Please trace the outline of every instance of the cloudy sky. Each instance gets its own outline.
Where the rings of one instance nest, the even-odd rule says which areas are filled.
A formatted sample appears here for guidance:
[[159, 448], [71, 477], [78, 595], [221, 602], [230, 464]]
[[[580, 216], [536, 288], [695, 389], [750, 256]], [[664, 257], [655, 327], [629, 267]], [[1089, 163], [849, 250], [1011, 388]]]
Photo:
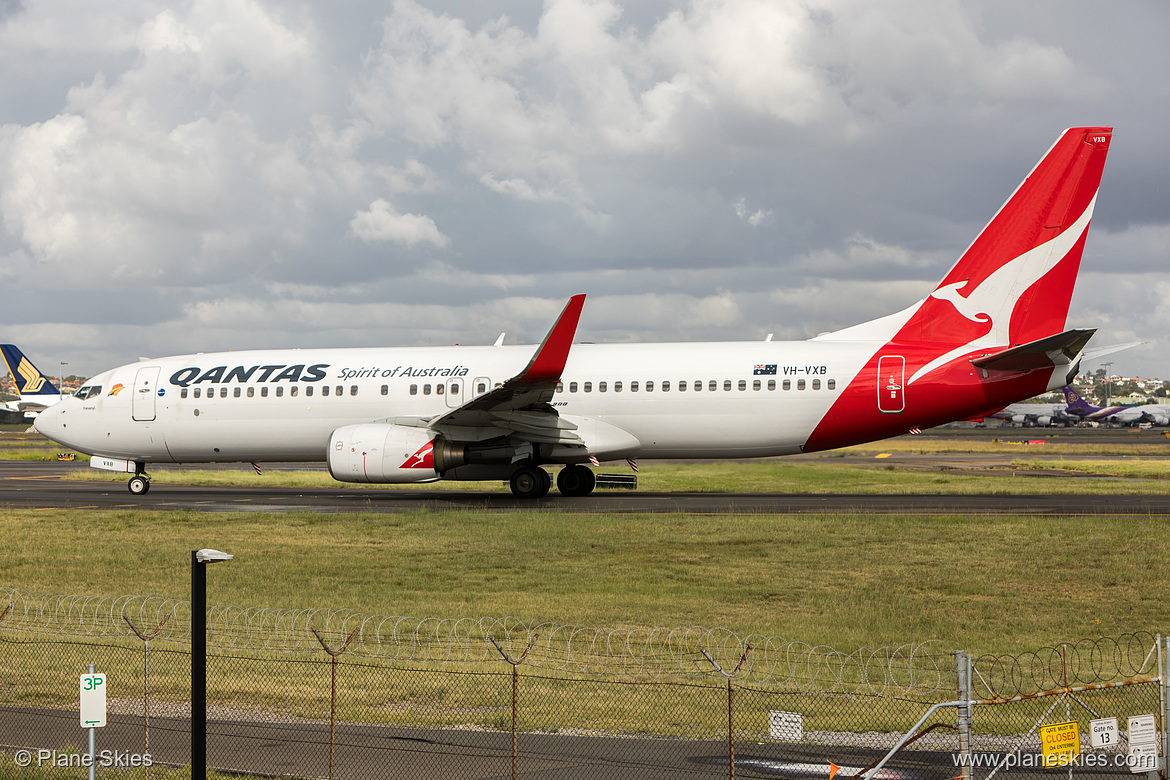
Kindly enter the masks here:
[[898, 310], [927, 293], [1066, 126], [1101, 124], [1116, 128], [1069, 326], [1098, 327], [1097, 345], [1147, 338], [1151, 344], [1112, 357], [1118, 373], [1170, 378], [1170, 49], [1170, 4], [1163, 2], [882, 0], [396, 0], [216, 0], [91, 2], [87, 0], [0, 0], [0, 339], [17, 343], [46, 371], [88, 374], [144, 356], [256, 347], [490, 343], [504, 330], [510, 343], [539, 341], [569, 294], [589, 292], [578, 338], [594, 341], [804, 338]]

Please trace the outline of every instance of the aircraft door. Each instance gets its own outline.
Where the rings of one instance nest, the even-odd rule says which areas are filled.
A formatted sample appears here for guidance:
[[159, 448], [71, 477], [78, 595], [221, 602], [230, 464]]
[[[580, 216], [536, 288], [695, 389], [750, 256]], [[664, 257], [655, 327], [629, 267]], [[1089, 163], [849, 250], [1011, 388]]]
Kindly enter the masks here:
[[446, 398], [447, 406], [451, 408], [456, 408], [462, 405], [463, 401], [464, 387], [466, 383], [463, 379], [450, 379], [445, 381], [446, 389]]
[[132, 399], [132, 418], [136, 421], [153, 421], [156, 417], [156, 390], [158, 377], [161, 369], [157, 366], [140, 369], [136, 375]]
[[901, 356], [886, 355], [879, 358], [877, 378], [878, 408], [882, 414], [896, 414], [904, 412], [905, 408], [904, 388], [905, 384], [905, 358]]

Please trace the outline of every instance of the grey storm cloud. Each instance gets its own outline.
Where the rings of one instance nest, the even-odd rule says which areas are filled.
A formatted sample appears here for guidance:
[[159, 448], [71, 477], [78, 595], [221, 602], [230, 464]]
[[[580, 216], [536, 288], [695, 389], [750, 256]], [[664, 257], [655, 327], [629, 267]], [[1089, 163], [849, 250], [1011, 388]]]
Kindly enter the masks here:
[[589, 292], [580, 337], [594, 341], [802, 338], [904, 308], [935, 283], [1064, 128], [1088, 123], [1117, 126], [1069, 324], [1101, 328], [1099, 344], [1145, 339], [1152, 343], [1112, 358], [1123, 374], [1166, 375], [1162, 337], [1170, 325], [1165, 129], [1168, 56], [1160, 36], [1170, 24], [1170, 7], [1150, 1], [1102, 7], [1077, 0], [1015, 4], [926, 0], [783, 0], [415, 2], [333, 4], [255, 0], [131, 1], [114, 5], [0, 0], [0, 283], [4, 284], [3, 336], [49, 366], [61, 360], [81, 374], [147, 355], [258, 347], [491, 342], [503, 330], [511, 340], [537, 341], [571, 293]]

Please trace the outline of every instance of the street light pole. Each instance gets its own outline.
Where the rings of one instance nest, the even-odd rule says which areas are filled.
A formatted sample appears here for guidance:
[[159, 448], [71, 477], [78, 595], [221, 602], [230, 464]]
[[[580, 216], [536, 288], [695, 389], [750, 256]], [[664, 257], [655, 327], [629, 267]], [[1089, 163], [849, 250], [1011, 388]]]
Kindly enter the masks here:
[[1113, 363], [1111, 362], [1103, 362], [1102, 364], [1105, 369], [1106, 375], [1105, 377], [1106, 381], [1106, 396], [1103, 406], [1110, 406], [1111, 387], [1110, 369]]
[[191, 557], [191, 751], [192, 780], [206, 778], [206, 635], [207, 629], [206, 564], [233, 559], [232, 555], [210, 549], [192, 550]]

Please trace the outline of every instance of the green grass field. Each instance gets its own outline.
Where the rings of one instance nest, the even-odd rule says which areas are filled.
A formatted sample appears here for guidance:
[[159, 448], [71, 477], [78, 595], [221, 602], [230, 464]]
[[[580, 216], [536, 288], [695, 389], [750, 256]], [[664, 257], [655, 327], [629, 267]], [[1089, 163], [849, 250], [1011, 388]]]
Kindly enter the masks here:
[[[849, 649], [938, 639], [974, 652], [1007, 651], [1130, 631], [1166, 632], [1164, 605], [1170, 595], [1170, 519], [1158, 517], [902, 517], [859, 514], [722, 516], [672, 515], [570, 515], [538, 507], [528, 511], [482, 514], [473, 509], [392, 514], [296, 514], [117, 511], [0, 511], [0, 584], [46, 593], [188, 597], [189, 550], [208, 546], [234, 553], [238, 560], [213, 569], [211, 601], [248, 607], [343, 608], [373, 614], [450, 618], [510, 616], [594, 627], [718, 627]], [[908, 445], [939, 452], [951, 447], [981, 448], [993, 444], [921, 438], [890, 441], [799, 462], [777, 460], [705, 464], [646, 463], [640, 471], [641, 489], [668, 491], [834, 493], [1144, 493], [1165, 491], [1170, 469], [1159, 459], [1102, 455], [1091, 460], [1035, 460], [1017, 444], [998, 444], [1001, 452], [1020, 452], [1009, 468], [992, 475], [873, 468], [874, 454]], [[340, 485], [321, 472], [270, 471], [259, 477], [246, 467], [239, 471], [159, 472], [158, 483]], [[35, 449], [45, 443], [24, 435], [4, 438], [0, 451]], [[1086, 472], [1106, 479], [1028, 475], [1037, 468]], [[125, 478], [78, 466], [78, 475], [121, 483]], [[468, 483], [439, 483], [426, 489], [469, 488]], [[469, 486], [505, 492], [500, 482]]]
[[1166, 630], [1164, 605], [1170, 593], [1170, 521], [1163, 517], [924, 517], [851, 514], [748, 516], [642, 515], [564, 515], [550, 511], [481, 514], [466, 510], [393, 514], [207, 514], [191, 512], [6, 511], [0, 514], [0, 568], [3, 584], [39, 592], [188, 598], [190, 550], [207, 546], [233, 553], [237, 558], [210, 571], [210, 602], [278, 608], [346, 608], [372, 614], [451, 618], [511, 616], [595, 627], [712, 626], [849, 649], [938, 639], [975, 652], [1019, 650], [1087, 636]]

